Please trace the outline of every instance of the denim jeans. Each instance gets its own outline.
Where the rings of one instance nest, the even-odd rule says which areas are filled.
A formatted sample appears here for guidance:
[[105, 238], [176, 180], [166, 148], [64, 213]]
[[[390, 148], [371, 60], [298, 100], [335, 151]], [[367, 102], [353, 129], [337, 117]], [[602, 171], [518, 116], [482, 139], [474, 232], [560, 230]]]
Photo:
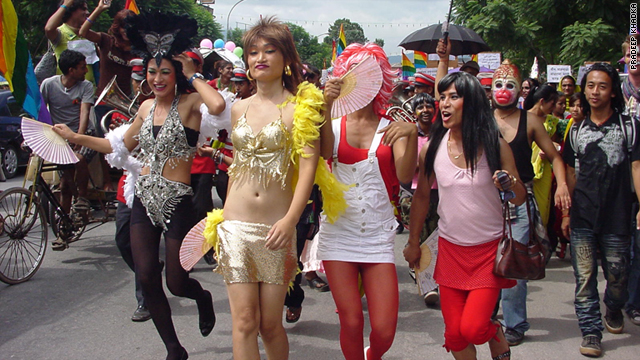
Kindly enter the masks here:
[[[517, 280], [516, 286], [506, 289], [502, 289], [501, 295], [502, 303], [504, 324], [508, 329], [512, 329], [524, 334], [530, 327], [527, 318], [526, 297], [527, 299], [527, 280]], [[530, 231], [528, 215], [526, 206], [527, 202], [515, 207], [515, 214], [511, 212], [511, 226], [513, 238], [520, 243], [528, 243]], [[535, 211], [532, 201], [533, 197], [530, 197], [530, 211]]]
[[576, 280], [575, 297], [575, 309], [582, 335], [594, 335], [601, 336], [603, 330], [597, 285], [597, 271], [598, 249], [600, 253], [601, 264], [606, 282], [606, 288], [604, 294], [604, 302], [608, 309], [615, 311], [623, 309], [628, 297], [627, 285], [629, 276], [630, 262], [630, 236], [610, 234], [596, 234], [590, 229], [578, 228], [571, 230], [571, 258]]
[[625, 308], [627, 312], [634, 310], [640, 310], [640, 240], [640, 231], [636, 230], [634, 235], [632, 252], [633, 252], [631, 263], [631, 268], [629, 278], [628, 288], [629, 294], [629, 299], [627, 303]]

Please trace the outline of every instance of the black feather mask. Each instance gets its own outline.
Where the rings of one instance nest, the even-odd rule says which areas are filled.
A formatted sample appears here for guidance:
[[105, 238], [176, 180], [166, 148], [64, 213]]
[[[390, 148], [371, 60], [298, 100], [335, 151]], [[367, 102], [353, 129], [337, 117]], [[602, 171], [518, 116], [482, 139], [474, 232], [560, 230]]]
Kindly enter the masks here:
[[158, 13], [142, 13], [138, 15], [132, 16], [127, 19], [127, 33], [132, 45], [132, 52], [136, 53], [143, 58], [153, 57], [159, 67], [163, 58], [169, 58], [174, 55], [180, 54], [191, 46], [192, 39], [197, 33], [197, 21], [185, 15], [180, 15], [156, 12]]

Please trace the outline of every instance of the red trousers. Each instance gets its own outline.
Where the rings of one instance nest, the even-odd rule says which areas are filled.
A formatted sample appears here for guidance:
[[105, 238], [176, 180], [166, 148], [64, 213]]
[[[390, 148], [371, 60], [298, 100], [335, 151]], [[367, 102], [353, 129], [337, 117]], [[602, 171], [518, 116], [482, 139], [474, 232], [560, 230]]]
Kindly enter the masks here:
[[445, 343], [444, 347], [449, 351], [458, 352], [463, 350], [470, 344], [479, 345], [487, 342], [496, 336], [497, 330], [499, 325], [492, 323], [491, 316], [500, 292], [499, 288], [483, 288], [471, 290], [460, 290], [444, 286], [439, 286], [441, 308], [445, 324]]

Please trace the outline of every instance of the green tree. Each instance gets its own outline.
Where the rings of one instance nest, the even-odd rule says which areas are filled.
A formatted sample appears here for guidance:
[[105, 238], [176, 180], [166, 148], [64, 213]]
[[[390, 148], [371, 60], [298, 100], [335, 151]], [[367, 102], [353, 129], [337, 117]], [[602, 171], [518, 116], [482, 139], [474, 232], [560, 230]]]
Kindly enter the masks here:
[[[44, 25], [58, 7], [58, 1], [54, 0], [44, 1], [20, 0], [13, 0], [20, 24], [27, 40], [32, 57], [37, 58], [47, 50], [47, 42], [44, 33]], [[196, 46], [202, 38], [218, 39], [222, 38], [221, 25], [215, 21], [210, 13], [192, 0], [146, 0], [137, 2], [142, 11], [159, 10], [167, 12], [186, 13], [193, 17], [198, 23], [198, 34], [194, 42]], [[112, 5], [108, 12], [100, 17], [92, 29], [96, 31], [107, 32], [113, 20], [113, 16], [124, 7], [126, 0], [113, 0]], [[94, 10], [98, 0], [87, 0], [89, 11]]]
[[543, 72], [547, 64], [571, 64], [575, 69], [585, 61], [598, 60], [615, 62], [620, 56], [620, 45], [628, 31], [629, 2], [625, 0], [584, 0], [580, 1], [546, 0], [454, 0], [454, 24], [463, 25], [476, 31], [487, 43], [493, 51], [499, 51], [522, 69], [530, 69], [534, 56], [538, 57], [540, 68]]
[[353, 43], [359, 43], [364, 44], [368, 41], [361, 26], [358, 23], [352, 22], [348, 19], [337, 19], [328, 29], [329, 35], [323, 39], [325, 43], [331, 46], [333, 40], [337, 41], [339, 34], [340, 29], [340, 25], [343, 24], [343, 28], [345, 35], [346, 41], [346, 45]]
[[384, 39], [378, 38], [377, 37], [374, 41], [374, 43], [376, 43], [378, 45], [382, 48], [383, 48], [385, 43]]
[[291, 23], [287, 23], [287, 25], [292, 34], [298, 52], [302, 61], [313, 65], [321, 69], [326, 61], [330, 61], [331, 53], [331, 46], [318, 42], [318, 38], [316, 36], [312, 36], [301, 26]]
[[[243, 44], [242, 39], [243, 36], [246, 31], [242, 29], [238, 28], [235, 28], [229, 31], [228, 41], [232, 41], [233, 42], [238, 46], [244, 48]], [[216, 39], [211, 39], [214, 40]]]

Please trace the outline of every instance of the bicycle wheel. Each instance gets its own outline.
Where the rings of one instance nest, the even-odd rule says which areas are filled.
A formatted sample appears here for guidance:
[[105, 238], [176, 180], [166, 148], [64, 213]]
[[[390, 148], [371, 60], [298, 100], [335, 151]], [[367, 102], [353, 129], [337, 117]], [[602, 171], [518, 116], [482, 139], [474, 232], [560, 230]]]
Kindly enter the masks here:
[[26, 281], [32, 277], [40, 266], [45, 255], [48, 232], [45, 214], [36, 197], [31, 200], [31, 192], [23, 188], [14, 188], [3, 192], [0, 196], [0, 223], [3, 227], [0, 233], [0, 281], [10, 284], [16, 284]]

